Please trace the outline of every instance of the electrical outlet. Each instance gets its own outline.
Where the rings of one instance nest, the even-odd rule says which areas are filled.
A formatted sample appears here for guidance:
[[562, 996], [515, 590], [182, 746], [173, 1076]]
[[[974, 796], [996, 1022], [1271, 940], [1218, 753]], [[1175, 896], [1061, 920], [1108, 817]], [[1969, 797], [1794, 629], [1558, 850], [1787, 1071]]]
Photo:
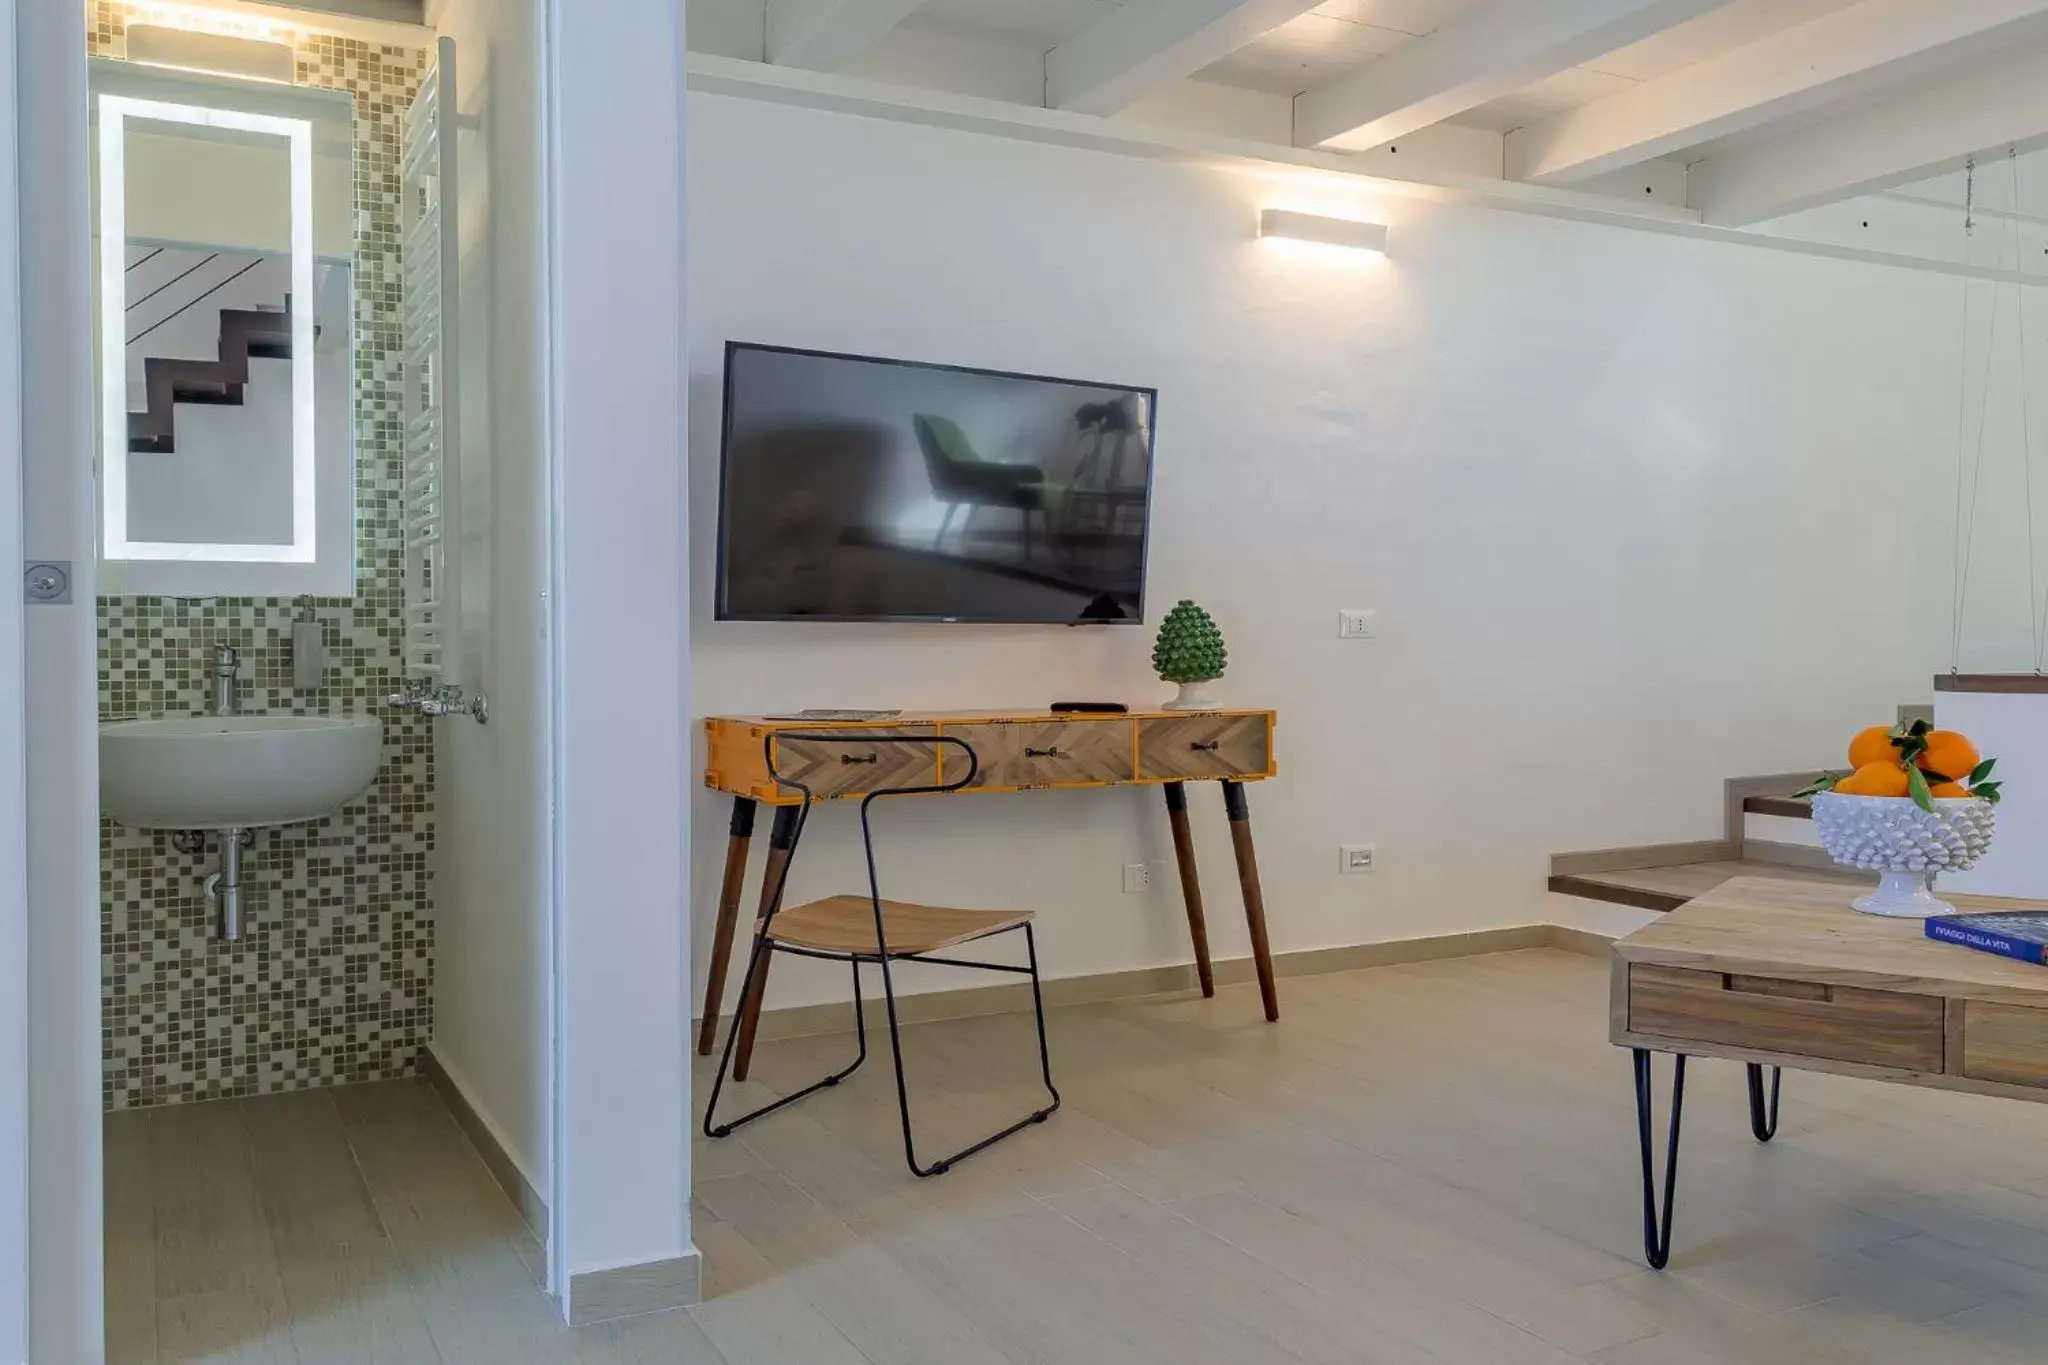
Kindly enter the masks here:
[[1340, 871], [1344, 874], [1363, 874], [1375, 871], [1376, 863], [1376, 854], [1374, 845], [1340, 845]]
[[1149, 864], [1139, 863], [1132, 863], [1123, 865], [1123, 894], [1142, 894], [1151, 888], [1151, 870]]
[[1348, 639], [1363, 639], [1374, 638], [1377, 634], [1376, 609], [1341, 609], [1339, 638]]

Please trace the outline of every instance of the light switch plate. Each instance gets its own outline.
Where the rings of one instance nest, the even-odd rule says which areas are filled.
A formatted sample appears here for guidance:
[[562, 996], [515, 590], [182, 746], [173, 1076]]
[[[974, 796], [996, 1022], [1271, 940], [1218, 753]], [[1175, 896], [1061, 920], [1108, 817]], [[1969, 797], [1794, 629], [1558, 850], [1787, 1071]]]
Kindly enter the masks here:
[[1376, 609], [1341, 609], [1339, 638], [1350, 639], [1374, 638], [1377, 632], [1376, 621]]
[[1340, 869], [1343, 874], [1366, 874], [1375, 871], [1376, 863], [1376, 851], [1374, 845], [1340, 845]]

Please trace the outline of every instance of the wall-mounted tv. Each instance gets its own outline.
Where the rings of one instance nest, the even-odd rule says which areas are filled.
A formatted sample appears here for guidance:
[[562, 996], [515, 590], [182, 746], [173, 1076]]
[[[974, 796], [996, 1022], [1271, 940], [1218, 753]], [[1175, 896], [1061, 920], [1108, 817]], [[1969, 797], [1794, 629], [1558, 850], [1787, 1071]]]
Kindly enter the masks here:
[[1156, 393], [1152, 389], [752, 344], [727, 343], [716, 610], [719, 620], [913, 620], [1007, 623], [1140, 623], [1142, 616]]

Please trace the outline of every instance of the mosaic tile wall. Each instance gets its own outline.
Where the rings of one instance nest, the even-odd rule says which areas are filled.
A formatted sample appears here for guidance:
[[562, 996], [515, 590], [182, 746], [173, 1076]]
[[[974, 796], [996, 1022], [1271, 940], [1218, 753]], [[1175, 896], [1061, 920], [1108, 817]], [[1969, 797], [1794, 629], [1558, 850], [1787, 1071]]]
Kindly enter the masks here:
[[[201, 713], [213, 647], [226, 642], [242, 656], [238, 704], [244, 712], [377, 713], [386, 722], [383, 761], [374, 791], [326, 822], [262, 831], [245, 862], [245, 938], [218, 943], [200, 883], [216, 856], [177, 853], [169, 835], [102, 824], [103, 1102], [112, 1109], [195, 1101], [405, 1075], [431, 1031], [433, 944], [431, 880], [433, 753], [429, 723], [381, 705], [398, 683], [401, 639], [399, 220], [402, 117], [429, 63], [426, 50], [373, 45], [278, 21], [221, 15], [214, 30], [291, 43], [300, 83], [350, 91], [355, 96], [357, 245], [355, 255], [357, 596], [317, 602], [329, 649], [327, 684], [314, 693], [293, 691], [288, 647], [293, 604], [285, 599], [102, 598], [98, 606], [101, 717]], [[124, 57], [128, 21], [189, 22], [190, 8], [131, 0], [98, 0], [88, 39], [96, 56]]]

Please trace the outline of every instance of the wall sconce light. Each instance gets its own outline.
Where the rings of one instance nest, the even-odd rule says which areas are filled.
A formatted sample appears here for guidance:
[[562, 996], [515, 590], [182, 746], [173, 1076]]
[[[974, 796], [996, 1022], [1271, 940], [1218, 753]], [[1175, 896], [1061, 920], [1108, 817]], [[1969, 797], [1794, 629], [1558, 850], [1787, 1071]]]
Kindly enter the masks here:
[[1260, 214], [1260, 237], [1291, 240], [1352, 249], [1384, 256], [1388, 248], [1388, 228], [1384, 224], [1337, 218], [1276, 209], [1265, 209]]

